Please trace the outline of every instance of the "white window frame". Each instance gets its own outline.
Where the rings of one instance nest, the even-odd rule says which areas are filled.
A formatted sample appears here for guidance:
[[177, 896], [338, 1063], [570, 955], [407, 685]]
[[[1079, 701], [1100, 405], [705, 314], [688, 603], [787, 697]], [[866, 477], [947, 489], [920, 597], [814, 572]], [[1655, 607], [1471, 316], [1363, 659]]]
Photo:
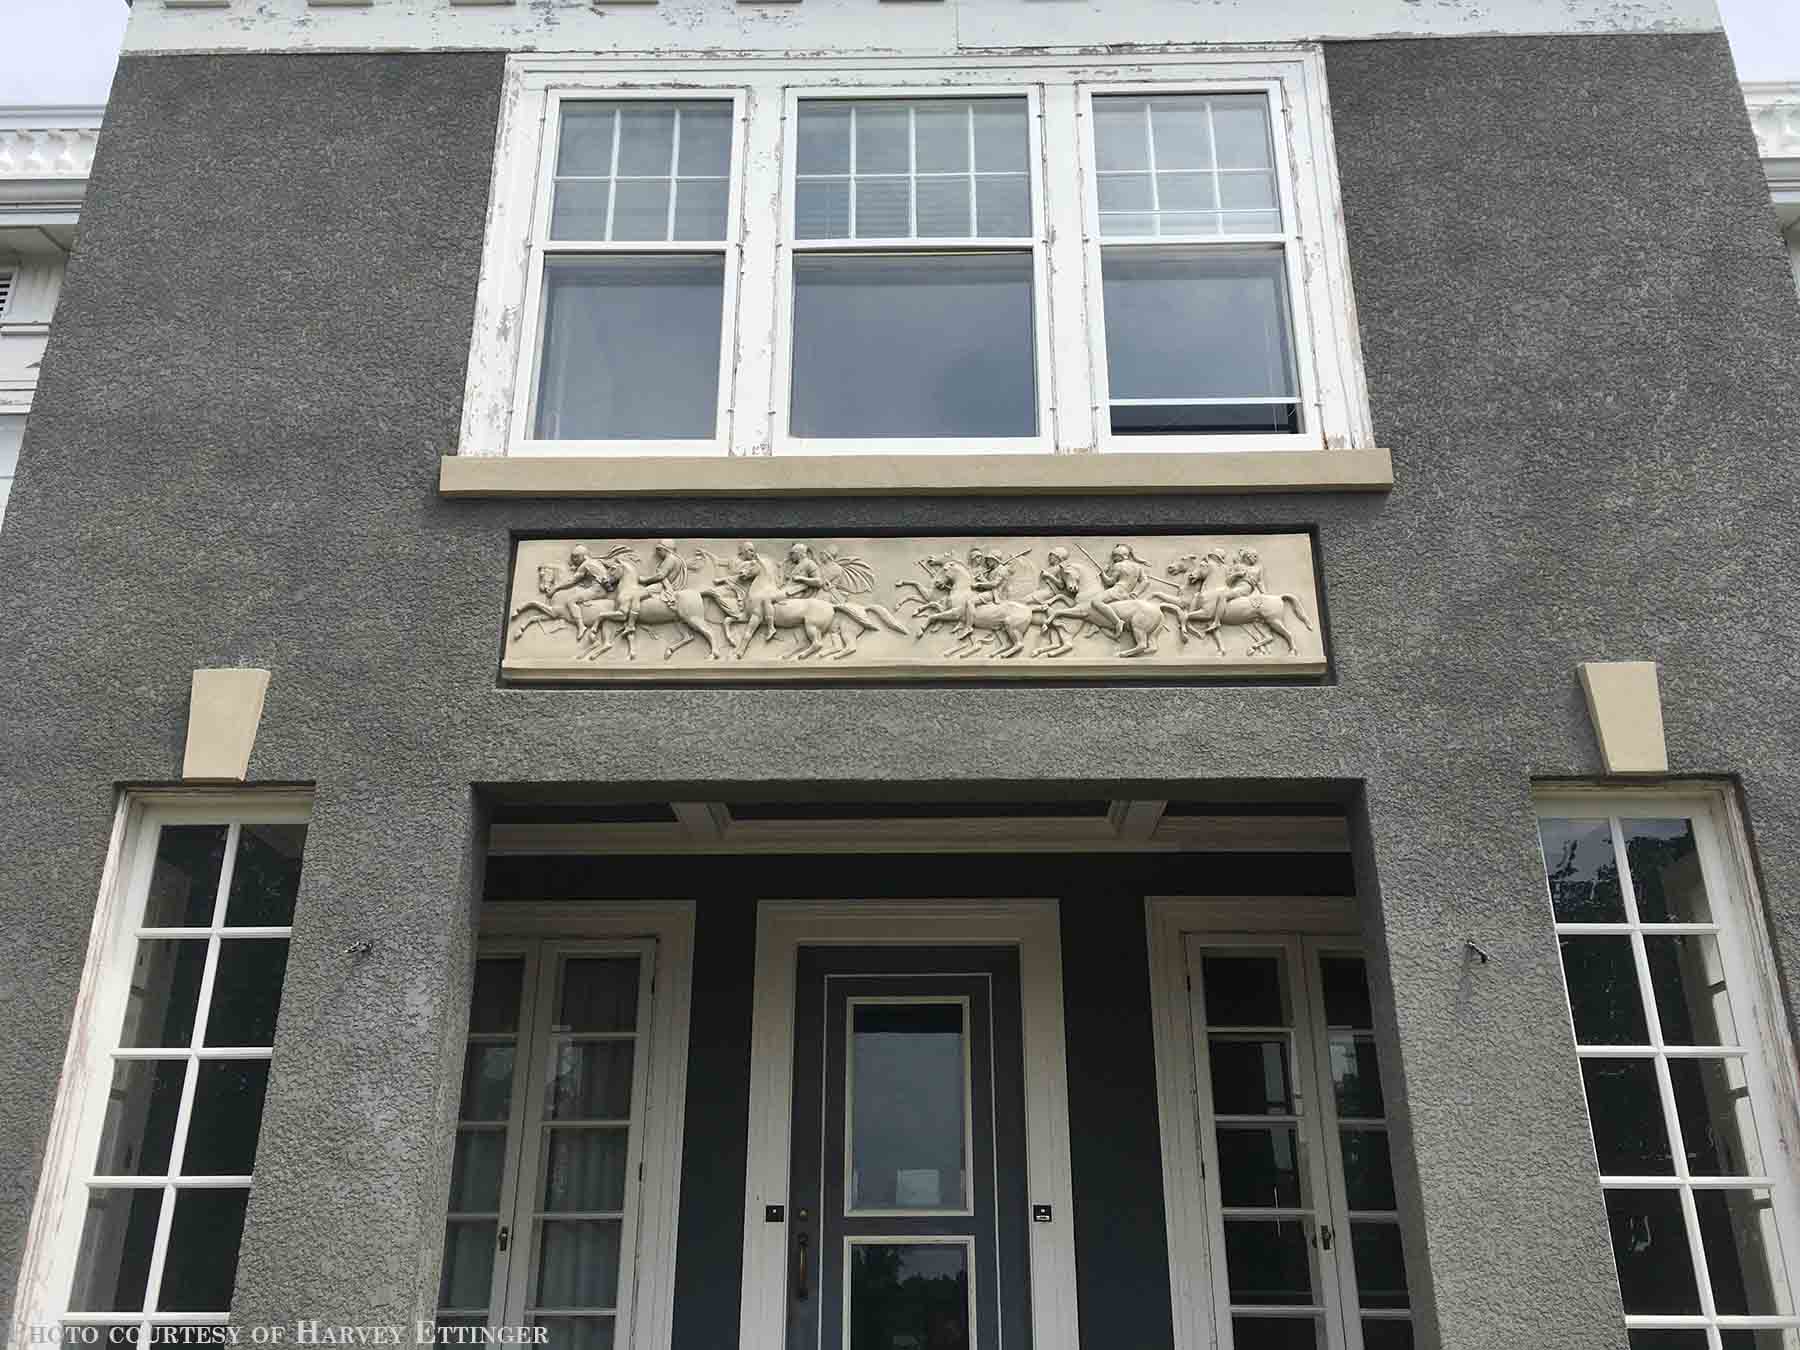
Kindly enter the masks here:
[[[1758, 1178], [1690, 1179], [1679, 1147], [1671, 1175], [1638, 1179], [1656, 1189], [1768, 1189], [1785, 1267], [1770, 1271], [1772, 1281], [1786, 1280], [1792, 1313], [1785, 1318], [1712, 1314], [1714, 1297], [1692, 1203], [1682, 1198], [1702, 1315], [1626, 1314], [1627, 1329], [1737, 1329], [1793, 1327], [1800, 1318], [1800, 1108], [1791, 1076], [1783, 1070], [1797, 1063], [1773, 952], [1768, 943], [1768, 919], [1754, 875], [1749, 837], [1734, 794], [1728, 787], [1683, 785], [1674, 789], [1570, 788], [1533, 794], [1536, 819], [1689, 818], [1693, 822], [1697, 854], [1713, 918], [1709, 924], [1655, 924], [1652, 933], [1694, 932], [1715, 935], [1742, 1057], [1701, 1052], [1705, 1058], [1741, 1058], [1763, 1169]], [[1557, 934], [1625, 934], [1634, 931], [1635, 904], [1627, 901], [1628, 922], [1603, 924], [1557, 922], [1546, 886], [1544, 906]], [[1636, 1047], [1582, 1047], [1577, 1058], [1647, 1057], [1647, 1050]], [[1645, 1006], [1649, 1041], [1660, 1053], [1664, 1045], [1656, 1007]], [[1658, 1072], [1666, 1129], [1677, 1123], [1673, 1098]], [[1653, 999], [1650, 973], [1640, 954], [1636, 960], [1640, 996]], [[1601, 1175], [1590, 1127], [1590, 1149], [1594, 1149], [1596, 1189]], [[1718, 1346], [1718, 1330], [1707, 1330], [1709, 1343]], [[1608, 1178], [1607, 1188], [1621, 1189], [1620, 1179]], [[1567, 978], [1559, 968], [1565, 996], [1568, 1009]]]
[[[1373, 442], [1343, 227], [1321, 49], [1307, 46], [1138, 54], [1102, 66], [1037, 55], [990, 56], [975, 70], [955, 57], [789, 61], [767, 58], [671, 65], [667, 60], [518, 54], [509, 56], [458, 453], [473, 456], [719, 457], [1144, 452], [1300, 451], [1370, 446]], [[1284, 210], [1294, 240], [1288, 259], [1295, 352], [1305, 428], [1299, 435], [1112, 436], [1107, 399], [1091, 130], [1091, 98], [1106, 94], [1271, 92]], [[710, 441], [544, 441], [525, 438], [533, 408], [542, 246], [557, 121], [564, 101], [629, 99], [732, 100], [735, 105], [719, 434]], [[1004, 251], [1032, 248], [1038, 436], [1030, 438], [798, 439], [788, 435], [794, 253], [817, 251]], [[1028, 99], [1033, 226], [1031, 240], [797, 241], [793, 227], [795, 118], [801, 99], [1021, 97]], [[681, 243], [646, 246], [620, 241], [617, 251], [709, 252], [718, 246]]]
[[[779, 268], [775, 319], [778, 360], [769, 403], [775, 418], [776, 455], [945, 454], [1040, 454], [1052, 451], [1056, 401], [1050, 325], [1048, 212], [1045, 203], [1042, 92], [1036, 83], [992, 83], [987, 69], [971, 70], [966, 84], [953, 73], [944, 83], [893, 85], [890, 71], [857, 72], [837, 84], [795, 86], [786, 90], [783, 114], [787, 146], [796, 141], [800, 105], [805, 102], [860, 102], [1024, 98], [1026, 102], [1030, 213], [1035, 228], [1029, 236], [1004, 238], [800, 240], [795, 220], [797, 154], [782, 155]], [[851, 256], [867, 254], [1029, 254], [1032, 261], [1033, 355], [1037, 434], [1027, 437], [799, 438], [790, 432], [794, 367], [795, 258], [799, 255]]]
[[[626, 1231], [621, 1241], [620, 1308], [630, 1299], [629, 1335], [617, 1339], [617, 1350], [670, 1350], [673, 1329], [675, 1269], [688, 1066], [695, 904], [691, 901], [521, 901], [482, 907], [480, 957], [523, 951], [534, 938], [551, 950], [595, 954], [645, 952], [639, 1004], [648, 1010], [637, 1031], [644, 1062], [634, 1069], [634, 1118], [639, 1127], [628, 1162]], [[522, 1055], [515, 1079], [514, 1113], [524, 1126], [530, 1125], [520, 1088], [530, 1092], [528, 1055]], [[527, 1258], [512, 1263], [520, 1283], [532, 1262], [524, 1247], [531, 1235], [514, 1224], [512, 1251]], [[514, 1212], [518, 1179], [526, 1170], [509, 1166], [501, 1199], [503, 1216]], [[498, 1261], [492, 1315], [496, 1326], [506, 1308]], [[521, 1023], [519, 1042], [523, 1046], [532, 1033]], [[549, 996], [542, 996], [541, 1016], [548, 1018]], [[440, 1222], [433, 1240], [442, 1243], [445, 1229]], [[622, 1316], [616, 1326], [628, 1329]]]
[[[1329, 116], [1320, 84], [1302, 61], [1261, 76], [1221, 69], [1214, 78], [1125, 83], [1083, 82], [1080, 86], [1080, 162], [1084, 178], [1081, 222], [1095, 397], [1094, 415], [1100, 450], [1206, 453], [1223, 451], [1312, 449], [1365, 443], [1369, 433], [1365, 401], [1349, 396], [1353, 383], [1340, 368], [1345, 346], [1356, 342], [1330, 140], [1319, 133]], [[1232, 246], [1280, 246], [1285, 266], [1290, 331], [1302, 422], [1300, 433], [1190, 436], [1118, 435], [1111, 430], [1110, 374], [1107, 360], [1102, 250], [1155, 247], [1201, 255]], [[1152, 237], [1100, 235], [1093, 100], [1113, 96], [1207, 96], [1254, 94], [1267, 98], [1283, 230], [1274, 234]]]
[[[62, 1323], [224, 1325], [230, 1313], [73, 1313], [67, 1312], [87, 1213], [86, 1194], [106, 1116], [119, 1033], [130, 991], [139, 931], [161, 827], [178, 825], [308, 823], [311, 811], [311, 794], [266, 789], [252, 793], [148, 792], [122, 797], [116, 811], [33, 1210], [27, 1234], [12, 1327], [13, 1341], [26, 1344], [29, 1329]], [[174, 1209], [165, 1201], [146, 1289], [146, 1302], [155, 1294]], [[262, 1057], [242, 1049], [192, 1052], [202, 1059]], [[211, 1177], [186, 1184], [242, 1187], [249, 1177]], [[291, 928], [235, 928], [246, 937], [289, 936]], [[178, 1137], [187, 1128], [192, 1088], [190, 1079], [176, 1127]], [[236, 852], [228, 851], [219, 889], [227, 892]], [[202, 1010], [210, 997], [210, 978], [198, 992]], [[217, 928], [179, 930], [188, 938]], [[144, 930], [154, 935], [175, 930]]]
[[[730, 443], [738, 285], [740, 280], [745, 96], [740, 88], [715, 88], [702, 91], [667, 87], [589, 88], [584, 86], [552, 85], [544, 88], [539, 154], [533, 186], [515, 379], [508, 440], [521, 454], [570, 456], [599, 455], [682, 457], [724, 454]], [[638, 257], [656, 255], [721, 256], [724, 261], [717, 394], [713, 437], [693, 439], [538, 439], [532, 435], [540, 373], [544, 323], [543, 278], [550, 257]], [[583, 102], [722, 103], [730, 105], [732, 129], [726, 209], [724, 240], [669, 240], [557, 241], [549, 236], [564, 106]]]

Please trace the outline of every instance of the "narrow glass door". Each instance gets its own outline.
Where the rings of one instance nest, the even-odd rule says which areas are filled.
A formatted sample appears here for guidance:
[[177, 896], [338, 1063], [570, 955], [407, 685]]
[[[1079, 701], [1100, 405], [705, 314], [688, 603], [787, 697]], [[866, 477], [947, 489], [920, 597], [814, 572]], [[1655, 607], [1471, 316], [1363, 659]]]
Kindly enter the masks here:
[[1325, 1170], [1318, 1143], [1317, 1106], [1307, 1085], [1313, 1081], [1309, 1019], [1295, 976], [1301, 969], [1291, 944], [1227, 945], [1190, 945], [1190, 978], [1205, 1168], [1211, 1193], [1215, 1302], [1223, 1342], [1240, 1350], [1321, 1350], [1343, 1346], [1341, 1326], [1328, 1293], [1336, 1277], [1320, 1215], [1328, 1204]]

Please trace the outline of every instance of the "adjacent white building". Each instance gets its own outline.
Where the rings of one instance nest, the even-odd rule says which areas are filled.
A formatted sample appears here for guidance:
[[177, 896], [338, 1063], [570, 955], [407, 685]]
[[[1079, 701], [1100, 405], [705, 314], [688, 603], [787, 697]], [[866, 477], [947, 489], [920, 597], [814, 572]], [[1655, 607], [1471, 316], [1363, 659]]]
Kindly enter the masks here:
[[97, 107], [0, 107], [0, 514], [3, 518], [52, 318], [71, 250], [104, 109]]
[[1796, 279], [1800, 285], [1800, 82], [1746, 83], [1745, 94], [1759, 150]]

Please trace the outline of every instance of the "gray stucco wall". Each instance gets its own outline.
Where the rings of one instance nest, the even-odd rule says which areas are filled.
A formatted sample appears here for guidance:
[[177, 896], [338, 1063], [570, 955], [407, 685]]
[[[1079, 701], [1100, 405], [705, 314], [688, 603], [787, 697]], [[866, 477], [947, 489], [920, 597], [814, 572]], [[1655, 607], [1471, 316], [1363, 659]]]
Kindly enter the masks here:
[[[1790, 991], [1800, 973], [1800, 706], [1790, 659], [1800, 632], [1800, 559], [1790, 516], [1800, 478], [1784, 429], [1800, 424], [1800, 322], [1722, 38], [1392, 41], [1331, 48], [1328, 62], [1351, 255], [1378, 437], [1396, 456], [1389, 496], [927, 501], [444, 502], [435, 495], [436, 456], [454, 446], [502, 64], [498, 55], [134, 58], [124, 62], [0, 546], [0, 890], [0, 1082], [0, 1290], [12, 1287], [106, 842], [112, 785], [178, 775], [190, 670], [209, 664], [265, 665], [275, 672], [252, 775], [320, 784], [303, 890], [238, 1311], [252, 1321], [291, 1310], [366, 1322], [427, 1303], [449, 1138], [439, 1084], [466, 973], [470, 783], [583, 783], [634, 798], [865, 782], [929, 792], [974, 782], [1172, 786], [1189, 796], [1267, 781], [1361, 780], [1367, 791], [1361, 874], [1376, 924], [1391, 1098], [1406, 1103], [1418, 1165], [1401, 1169], [1446, 1346], [1624, 1347], [1530, 816], [1529, 780], [1599, 770], [1574, 672], [1580, 659], [1658, 659], [1674, 769], [1741, 779]], [[1331, 604], [1337, 683], [1303, 688], [505, 689], [494, 681], [507, 549], [513, 535], [1210, 530], [1315, 526]], [[319, 1254], [418, 1241], [362, 1286]], [[332, 953], [373, 933], [378, 964], [347, 973]], [[1472, 972], [1460, 957], [1465, 933], [1484, 941], [1494, 964]], [[391, 1071], [406, 1109], [366, 1096]]]

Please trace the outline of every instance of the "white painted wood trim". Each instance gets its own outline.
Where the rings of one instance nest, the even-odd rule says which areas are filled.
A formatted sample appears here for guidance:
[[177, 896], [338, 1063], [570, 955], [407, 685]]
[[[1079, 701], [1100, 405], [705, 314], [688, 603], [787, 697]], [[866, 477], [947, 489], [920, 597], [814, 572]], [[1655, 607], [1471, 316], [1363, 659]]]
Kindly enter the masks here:
[[692, 989], [692, 960], [696, 905], [690, 900], [669, 901], [578, 901], [502, 903], [482, 907], [481, 937], [527, 937], [570, 940], [650, 938], [655, 940], [654, 989], [651, 997], [649, 1069], [642, 1133], [634, 1323], [630, 1350], [668, 1350], [672, 1342], [675, 1276]]
[[1166, 1229], [1169, 1251], [1174, 1350], [1208, 1350], [1216, 1343], [1211, 1293], [1214, 1280], [1201, 1160], [1203, 1147], [1197, 1118], [1199, 1085], [1195, 1075], [1187, 984], [1186, 933], [1218, 933], [1360, 935], [1360, 922], [1355, 899], [1308, 897], [1194, 897], [1150, 896], [1145, 899], [1152, 1020], [1162, 1152]]
[[780, 1346], [786, 1339], [788, 1224], [765, 1223], [762, 1211], [766, 1204], [789, 1204], [795, 968], [798, 947], [807, 945], [1014, 945], [1019, 951], [1026, 1103], [1028, 1188], [1031, 1203], [1054, 1205], [1055, 1223], [1029, 1225], [1033, 1343], [1037, 1350], [1077, 1350], [1078, 1319], [1058, 904], [1055, 900], [826, 902], [764, 900], [758, 910], [750, 1108], [739, 1346]]

